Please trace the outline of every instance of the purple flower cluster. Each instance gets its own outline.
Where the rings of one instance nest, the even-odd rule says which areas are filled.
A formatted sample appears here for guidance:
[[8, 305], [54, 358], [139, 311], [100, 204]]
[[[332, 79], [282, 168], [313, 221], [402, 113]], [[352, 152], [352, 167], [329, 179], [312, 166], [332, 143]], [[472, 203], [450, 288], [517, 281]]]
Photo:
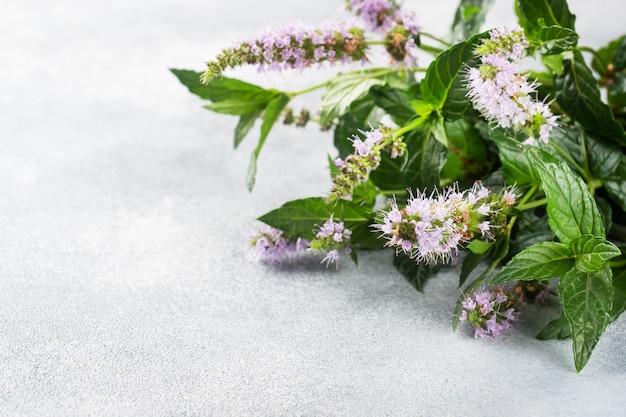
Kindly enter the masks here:
[[467, 75], [468, 96], [471, 100], [474, 107], [490, 122], [495, 122], [503, 128], [524, 129], [530, 137], [526, 142], [533, 145], [537, 145], [537, 138], [547, 144], [552, 128], [557, 125], [557, 117], [552, 114], [548, 103], [535, 100], [538, 82], [528, 82], [528, 75], [521, 75], [516, 66], [524, 56], [525, 52], [529, 45], [521, 28], [517, 26], [511, 29], [502, 28], [491, 30], [489, 39], [485, 39], [474, 51], [480, 58], [481, 64], [476, 68], [470, 68]]
[[415, 39], [419, 31], [419, 28], [415, 21], [415, 14], [413, 11], [406, 9], [393, 0], [349, 0], [347, 9], [353, 11], [360, 19], [364, 23], [365, 29], [375, 32], [385, 33], [385, 46], [387, 51], [396, 62], [402, 62], [406, 65], [411, 65], [415, 58], [412, 53], [417, 49]]
[[354, 152], [343, 159], [337, 158], [333, 161], [339, 172], [333, 179], [333, 186], [328, 197], [328, 201], [331, 202], [339, 198], [350, 198], [355, 187], [369, 178], [369, 174], [379, 166], [381, 158], [381, 151], [388, 151], [394, 159], [402, 154], [407, 147], [400, 139], [394, 137], [390, 128], [384, 127], [377, 129], [372, 128], [370, 131], [360, 131], [365, 137], [365, 141], [355, 134], [352, 139]]
[[491, 290], [481, 288], [466, 298], [462, 303], [463, 309], [460, 316], [460, 320], [469, 322], [475, 327], [475, 337], [482, 338], [484, 337], [493, 338], [505, 336], [512, 324], [517, 319], [517, 314], [514, 307], [517, 303], [512, 295], [508, 294], [500, 287], [495, 287]]
[[309, 244], [307, 240], [299, 238], [291, 238], [286, 236], [283, 231], [263, 224], [258, 231], [251, 237], [250, 244], [253, 248], [254, 254], [256, 258], [270, 263], [287, 259], [305, 251]]
[[351, 252], [349, 245], [352, 232], [344, 226], [344, 222], [335, 222], [332, 217], [320, 227], [315, 236], [315, 239], [310, 242], [310, 250], [317, 252], [325, 252], [326, 254], [320, 263], [326, 263], [327, 268], [331, 263], [335, 263], [338, 269], [339, 250], [342, 249], [347, 253]]
[[397, 252], [401, 251], [418, 262], [431, 263], [448, 263], [458, 254], [460, 246], [478, 236], [483, 239], [494, 240], [496, 231], [505, 229], [507, 220], [505, 209], [515, 203], [515, 196], [511, 190], [506, 190], [502, 196], [494, 195], [478, 181], [471, 189], [461, 192], [452, 187], [440, 194], [432, 193], [429, 197], [424, 193], [410, 196], [404, 208], [399, 208], [395, 200], [390, 200], [390, 208], [373, 227], [381, 232], [384, 237], [388, 239], [386, 246], [395, 247]]
[[310, 28], [303, 25], [293, 25], [262, 33], [252, 40], [241, 42], [233, 47], [223, 50], [214, 61], [209, 62], [207, 71], [203, 74], [202, 82], [207, 83], [212, 79], [222, 74], [225, 69], [245, 65], [257, 65], [259, 70], [280, 71], [284, 69], [304, 69], [315, 64], [356, 61], [367, 62], [366, 52], [368, 47], [361, 29], [338, 24], [317, 29]]

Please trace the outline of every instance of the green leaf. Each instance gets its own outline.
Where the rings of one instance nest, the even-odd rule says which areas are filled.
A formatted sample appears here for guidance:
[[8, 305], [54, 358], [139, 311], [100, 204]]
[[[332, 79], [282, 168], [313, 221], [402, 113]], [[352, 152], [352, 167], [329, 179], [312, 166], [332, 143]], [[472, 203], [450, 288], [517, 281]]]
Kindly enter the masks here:
[[575, 16], [569, 10], [566, 0], [520, 0], [517, 4], [519, 14], [521, 15], [520, 24], [527, 32], [527, 36], [531, 37], [543, 27], [548, 26], [559, 26], [575, 30]]
[[362, 98], [368, 94], [370, 87], [377, 85], [381, 85], [385, 83], [385, 77], [389, 72], [381, 72], [381, 70], [375, 69], [371, 70], [341, 74], [328, 81], [325, 91], [321, 98], [320, 123], [325, 124], [342, 115], [348, 110], [353, 102]]
[[532, 280], [546, 280], [563, 275], [573, 267], [574, 263], [570, 250], [565, 244], [554, 242], [543, 242], [534, 245], [524, 250], [513, 257], [493, 278], [490, 283], [495, 284], [519, 280], [527, 281]]
[[354, 151], [353, 145], [351, 139], [359, 130], [369, 130], [368, 122], [368, 118], [374, 109], [375, 105], [370, 96], [366, 96], [361, 99], [356, 101], [351, 104], [349, 111], [340, 116], [336, 125], [333, 136], [334, 140], [334, 144], [339, 153], [339, 157], [344, 158]]
[[536, 337], [537, 339], [542, 340], [562, 340], [570, 338], [569, 322], [563, 313], [562, 315], [550, 322]]
[[426, 281], [440, 269], [439, 265], [418, 264], [415, 260], [410, 258], [402, 252], [399, 252], [394, 258], [394, 266], [417, 291], [423, 293]]
[[612, 200], [620, 206], [626, 212], [626, 156], [622, 154], [620, 159], [620, 163], [616, 170], [607, 178], [603, 179], [603, 184]]
[[425, 131], [414, 131], [405, 135], [404, 141], [407, 145], [407, 151], [408, 157], [402, 169], [403, 178], [406, 186], [416, 189], [421, 189], [430, 188], [440, 183], [440, 173], [443, 166], [445, 164], [448, 152], [447, 147], [437, 140], [432, 130], [429, 129]]
[[188, 70], [174, 69], [169, 69], [179, 80], [184, 85], [188, 88], [190, 92], [204, 99], [214, 102], [219, 102], [233, 100], [244, 102], [248, 99], [259, 100], [266, 102], [279, 93], [274, 90], [266, 90], [258, 86], [235, 79], [224, 77], [219, 77], [214, 79], [206, 85], [200, 82], [201, 72], [196, 72]]
[[626, 309], [626, 270], [621, 270], [619, 273], [613, 272], [614, 276], [612, 281], [614, 292], [613, 304], [613, 308], [611, 312], [611, 321], [615, 321]]
[[489, 250], [490, 250], [494, 243], [493, 241], [486, 241], [479, 239], [474, 239], [465, 247], [470, 251], [475, 254], [484, 254]]
[[[320, 226], [333, 215], [334, 219], [343, 221], [345, 226], [352, 231], [351, 241], [359, 246], [364, 237], [377, 239], [369, 230], [369, 226], [373, 221], [374, 213], [369, 209], [341, 199], [336, 205], [328, 206], [321, 197], [312, 197], [288, 202], [277, 208], [259, 217], [258, 220], [283, 231], [290, 236], [312, 239], [314, 236], [313, 229]], [[367, 231], [367, 236], [364, 235], [363, 231]]]
[[436, 59], [431, 62], [421, 83], [421, 89], [423, 100], [441, 109], [447, 120], [453, 120], [461, 117], [470, 105], [466, 97], [467, 91], [463, 84], [463, 74], [470, 62], [474, 57], [473, 48], [480, 43], [480, 39], [486, 36], [486, 33], [473, 36], [467, 40], [457, 44], [438, 55]]
[[615, 71], [621, 72], [622, 70], [626, 69], [626, 36], [622, 36], [617, 46], [613, 55], [613, 63]]
[[512, 253], [516, 254], [529, 247], [537, 243], [551, 241], [556, 237], [549, 227], [547, 215], [543, 216], [537, 216], [531, 213], [531, 214], [520, 218], [516, 224], [517, 225], [513, 239], [514, 245], [512, 249]]
[[483, 254], [477, 254], [472, 252], [468, 252], [464, 257], [461, 269], [459, 280], [459, 287], [462, 287], [471, 274], [480, 264], [485, 257]]
[[570, 244], [570, 248], [574, 256], [576, 268], [581, 272], [594, 272], [602, 269], [608, 260], [621, 254], [620, 250], [612, 243], [601, 237], [597, 237], [592, 235], [584, 235], [573, 240]]
[[520, 142], [512, 137], [514, 133], [500, 128], [490, 127], [488, 133], [491, 140], [497, 145], [499, 152], [499, 157], [502, 163], [504, 176], [508, 184], [516, 184], [520, 187], [537, 183], [538, 179], [532, 164], [527, 155], [521, 151], [521, 146]]
[[389, 155], [382, 153], [379, 167], [370, 173], [370, 179], [379, 189], [388, 191], [397, 190], [402, 190], [406, 189], [401, 169], [401, 158], [392, 159]]
[[544, 55], [560, 54], [571, 49], [578, 43], [579, 35], [571, 29], [558, 26], [547, 26], [540, 28], [536, 35], [537, 40], [540, 42], [539, 47]]
[[601, 216], [593, 198], [589, 192], [583, 180], [571, 172], [567, 165], [548, 154], [535, 148], [523, 147], [541, 178], [543, 188], [547, 198], [547, 209], [550, 227], [562, 243], [567, 244], [579, 237], [586, 234], [590, 234], [600, 237], [605, 237], [605, 232]]
[[394, 88], [386, 86], [379, 86], [377, 85], [370, 88], [370, 93], [376, 105], [384, 110], [392, 119], [397, 125], [402, 125], [408, 122], [409, 120], [417, 115], [416, 111], [407, 103], [416, 98], [404, 89]]
[[237, 148], [253, 127], [255, 122], [259, 117], [261, 115], [261, 111], [256, 111], [241, 116], [239, 121], [235, 129], [234, 143], [234, 147]]
[[455, 15], [451, 30], [456, 40], [457, 39], [466, 39], [480, 30], [480, 28], [484, 22], [487, 13], [493, 4], [493, 0], [461, 0], [461, 1], [455, 13]]
[[442, 177], [453, 180], [462, 180], [466, 179], [471, 181], [482, 176], [491, 165], [491, 161], [487, 157], [487, 152], [485, 143], [472, 124], [465, 119], [459, 119], [455, 121], [445, 123], [445, 127], [448, 144], [448, 153], [447, 160], [441, 172]]
[[579, 127], [563, 125], [553, 131], [551, 138], [559, 151], [567, 154], [571, 160], [575, 162], [578, 167], [582, 167], [586, 174], [595, 178], [607, 178], [616, 170], [620, 162], [622, 154], [620, 148], [616, 145], [594, 137]]
[[587, 66], [580, 52], [575, 51], [570, 59], [564, 60], [564, 73], [555, 77], [555, 95], [558, 103], [566, 113], [578, 121], [587, 129], [597, 134], [613, 138], [622, 144], [626, 144], [626, 138], [623, 127], [615, 119], [609, 106], [602, 101], [601, 94], [596, 81], [591, 71]]
[[[608, 65], [612, 63], [615, 66], [614, 62], [616, 58], [621, 59], [621, 54], [616, 52], [622, 43], [622, 42], [626, 42], [626, 35], [622, 35], [605, 46], [597, 50], [593, 57], [592, 56], [591, 66], [598, 74], [603, 75], [607, 74], [608, 69]], [[617, 71], [621, 71], [621, 69], [617, 69]], [[626, 54], [626, 51], [622, 52]]]
[[559, 297], [564, 314], [568, 321], [571, 336], [576, 370], [580, 372], [588, 361], [604, 330], [610, 321], [611, 315], [613, 298], [612, 275], [611, 269], [606, 264], [603, 268], [594, 272], [582, 272], [574, 268], [560, 278], [559, 289]]
[[249, 192], [254, 188], [256, 174], [258, 157], [262, 148], [271, 129], [290, 99], [290, 97], [284, 93], [280, 93], [277, 97], [273, 98], [267, 105], [265, 111], [261, 128], [261, 134], [257, 146], [251, 155], [251, 159], [246, 180]]
[[260, 112], [266, 107], [273, 97], [268, 97], [263, 94], [259, 95], [260, 96], [241, 99], [229, 99], [202, 106], [205, 108], [217, 113], [233, 115], [247, 115], [251, 113]]

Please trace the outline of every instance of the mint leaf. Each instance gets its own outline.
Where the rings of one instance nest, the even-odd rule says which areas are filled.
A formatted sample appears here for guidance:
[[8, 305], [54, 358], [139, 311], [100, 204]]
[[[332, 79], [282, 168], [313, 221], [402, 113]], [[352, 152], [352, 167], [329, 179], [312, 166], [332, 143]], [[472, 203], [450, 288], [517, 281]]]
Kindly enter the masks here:
[[485, 143], [471, 122], [465, 119], [459, 119], [454, 121], [445, 123], [445, 128], [448, 145], [448, 154], [446, 162], [442, 169], [441, 174], [442, 177], [454, 180], [459, 180], [480, 178], [488, 168], [492, 166], [492, 162], [488, 157]]
[[626, 309], [626, 270], [623, 270], [618, 273], [617, 274], [614, 270], [613, 275], [614, 273], [613, 282], [614, 296], [613, 303], [613, 308], [611, 312], [611, 321], [615, 321]]
[[527, 31], [527, 36], [532, 37], [544, 26], [559, 26], [575, 30], [575, 16], [569, 10], [566, 0], [520, 0], [517, 5], [520, 16], [520, 25]]
[[421, 83], [421, 91], [423, 100], [441, 109], [447, 120], [452, 120], [460, 118], [470, 105], [466, 97], [467, 91], [464, 85], [463, 74], [468, 64], [474, 57], [473, 48], [480, 43], [480, 39], [486, 36], [486, 33], [473, 36], [467, 40], [457, 44], [438, 55], [436, 59], [431, 62]]
[[446, 146], [436, 139], [436, 136], [432, 129], [428, 128], [425, 131], [419, 130], [413, 131], [405, 135], [404, 141], [407, 145], [407, 153], [409, 156], [402, 168], [403, 179], [406, 186], [416, 189], [422, 189], [431, 187], [435, 184], [439, 184], [440, 180], [440, 172], [446, 161], [448, 150]]
[[370, 173], [370, 179], [380, 190], [395, 191], [407, 189], [403, 179], [401, 168], [402, 163], [401, 158], [392, 159], [388, 154], [382, 153], [381, 158], [380, 165]]
[[278, 96], [269, 101], [266, 107], [261, 128], [261, 134], [257, 146], [251, 155], [251, 159], [246, 180], [249, 192], [254, 188], [256, 174], [258, 157], [268, 135], [271, 129], [290, 99], [288, 95], [281, 93]]
[[381, 108], [391, 117], [393, 121], [399, 125], [403, 125], [418, 114], [415, 111], [408, 103], [416, 98], [407, 92], [405, 89], [393, 88], [385, 86], [376, 85], [370, 88], [369, 92], [377, 106]]
[[603, 180], [603, 184], [610, 196], [612, 200], [620, 206], [626, 212], [626, 156], [620, 153], [620, 163], [616, 170], [607, 178]]
[[365, 236], [363, 232], [367, 231], [367, 237], [374, 236], [369, 230], [369, 226], [373, 221], [374, 213], [369, 209], [341, 199], [335, 206], [330, 206], [324, 202], [323, 198], [313, 197], [288, 202], [277, 208], [259, 217], [258, 220], [283, 231], [288, 235], [310, 239], [314, 237], [313, 229], [320, 226], [332, 216], [337, 221], [343, 221], [345, 226], [353, 232], [351, 240], [357, 243]]
[[415, 260], [410, 258], [402, 252], [394, 256], [394, 266], [417, 291], [423, 293], [425, 284], [429, 277], [436, 273], [441, 268], [438, 265], [418, 264]]
[[561, 340], [570, 338], [569, 327], [569, 323], [566, 317], [563, 314], [556, 319], [555, 319], [549, 323], [545, 327], [536, 337], [537, 339], [542, 340]]
[[[616, 58], [619, 61], [626, 58], [617, 52], [622, 48], [626, 48], [626, 35], [620, 35], [617, 39], [613, 40], [603, 47], [598, 49], [592, 58], [591, 66], [598, 74], [602, 75], [606, 74], [608, 70], [607, 66], [612, 62], [617, 72], [624, 68], [617, 68], [615, 64]], [[626, 54], [626, 50], [622, 49], [621, 52]]]
[[565, 244], [554, 242], [543, 242], [531, 246], [514, 256], [493, 278], [490, 283], [495, 284], [519, 280], [546, 280], [563, 275], [573, 267], [574, 263], [570, 250]]
[[455, 13], [455, 15], [451, 30], [456, 39], [465, 39], [478, 32], [485, 20], [486, 15], [490, 8], [493, 4], [493, 0], [461, 0], [461, 1]]
[[494, 243], [493, 241], [487, 241], [479, 239], [474, 239], [465, 247], [470, 251], [475, 254], [484, 255], [491, 248]]
[[259, 117], [261, 115], [261, 111], [259, 110], [241, 116], [237, 125], [235, 129], [234, 142], [234, 146], [236, 149], [253, 127], [255, 122]]
[[385, 76], [388, 75], [388, 71], [381, 72], [381, 70], [373, 69], [371, 70], [341, 74], [328, 81], [324, 94], [322, 95], [320, 107], [320, 123], [325, 124], [342, 115], [350, 108], [351, 103], [364, 97], [368, 94], [370, 87], [385, 84]]
[[579, 167], [588, 168], [586, 173], [596, 178], [607, 178], [616, 170], [621, 160], [622, 154], [621, 150], [615, 143], [609, 143], [605, 140], [599, 140], [584, 130], [579, 127], [563, 125], [558, 129], [554, 129], [550, 139], [557, 145], [559, 149], [567, 154]]
[[578, 270], [582, 272], [592, 272], [597, 271], [604, 267], [608, 260], [621, 254], [620, 250], [612, 243], [601, 237], [597, 237], [592, 235], [584, 235], [575, 239], [570, 243], [570, 247], [575, 259], [575, 265]]
[[601, 94], [596, 81], [591, 71], [585, 62], [581, 53], [575, 50], [571, 59], [564, 60], [563, 74], [555, 76], [555, 95], [558, 103], [564, 111], [579, 122], [587, 129], [597, 134], [613, 138], [622, 144], [626, 144], [626, 138], [623, 127], [615, 119], [609, 106], [602, 101]]
[[580, 372], [588, 361], [604, 330], [610, 321], [613, 301], [612, 272], [606, 263], [600, 270], [593, 272], [582, 272], [574, 268], [561, 277], [559, 284], [559, 298], [562, 305], [564, 314], [569, 323], [570, 334], [572, 338], [572, 345], [576, 370]]
[[588, 234], [601, 237], [605, 237], [605, 231], [600, 213], [583, 180], [572, 173], [568, 166], [545, 152], [535, 148], [524, 147], [525, 152], [533, 163], [542, 181], [542, 186], [547, 198], [547, 208], [549, 225], [560, 241], [566, 245], [580, 236]]
[[571, 49], [578, 43], [579, 35], [571, 29], [558, 26], [547, 26], [542, 28], [536, 33], [536, 37], [539, 42], [538, 46], [544, 55], [560, 54]]
[[220, 102], [230, 100], [235, 100], [240, 102], [244, 102], [249, 99], [254, 100], [260, 100], [266, 102], [278, 93], [276, 90], [266, 90], [258, 86], [244, 82], [239, 80], [226, 77], [218, 77], [214, 79], [206, 85], [200, 82], [200, 77], [203, 73], [188, 70], [174, 69], [169, 69], [179, 80], [184, 85], [188, 88], [190, 92], [204, 99], [214, 102]]
[[360, 130], [369, 130], [368, 119], [375, 105], [371, 97], [368, 95], [359, 100], [351, 103], [349, 110], [339, 117], [335, 127], [333, 136], [334, 140], [334, 145], [338, 151], [340, 158], [344, 158], [349, 154], [353, 152], [354, 148], [351, 139]]
[[238, 98], [228, 99], [212, 103], [202, 107], [217, 113], [233, 115], [248, 115], [248, 114], [262, 111], [276, 95], [272, 93], [271, 95], [265, 94], [265, 92], [261, 92], [260, 94], [251, 94], [247, 97], [243, 98]]
[[511, 137], [514, 133], [500, 128], [490, 127], [488, 133], [491, 140], [497, 145], [499, 152], [499, 157], [502, 164], [504, 176], [508, 184], [516, 184], [521, 187], [528, 185], [537, 183], [538, 179], [532, 164], [527, 155], [521, 151], [521, 146], [520, 141]]

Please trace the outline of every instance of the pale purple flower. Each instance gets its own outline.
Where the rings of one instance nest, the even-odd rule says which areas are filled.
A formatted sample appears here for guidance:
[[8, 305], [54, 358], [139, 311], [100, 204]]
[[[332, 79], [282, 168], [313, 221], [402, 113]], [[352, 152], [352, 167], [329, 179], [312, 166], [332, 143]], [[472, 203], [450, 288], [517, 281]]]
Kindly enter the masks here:
[[368, 179], [371, 171], [376, 169], [380, 165], [381, 157], [381, 151], [385, 151], [389, 152], [396, 157], [402, 154], [407, 146], [398, 138], [394, 138], [391, 129], [387, 127], [383, 127], [376, 129], [372, 127], [369, 131], [358, 130], [365, 138], [355, 135], [351, 139], [354, 150], [355, 151], [344, 159], [337, 158], [334, 162], [339, 171], [333, 179], [333, 186], [327, 199], [329, 202], [341, 198], [350, 198], [355, 187]]
[[492, 338], [502, 337], [506, 335], [512, 324], [518, 318], [514, 308], [517, 303], [513, 296], [505, 292], [502, 288], [497, 287], [490, 290], [484, 288], [480, 288], [471, 295], [466, 297], [462, 302], [462, 311], [459, 317], [460, 320], [470, 322], [474, 327], [474, 337], [481, 338], [485, 337]]
[[[389, 209], [381, 212], [376, 224], [371, 227], [380, 232], [382, 237], [387, 239], [386, 246], [395, 248], [397, 253], [402, 252], [417, 262], [432, 263], [448, 263], [455, 259], [463, 245], [478, 237], [487, 240], [495, 240], [497, 231], [507, 224], [502, 224], [502, 212], [515, 202], [515, 196], [510, 189], [506, 191], [507, 200], [492, 193], [478, 181], [469, 189], [460, 193], [456, 187], [449, 187], [442, 192], [429, 195], [422, 193], [411, 194], [404, 207], [399, 207], [397, 202], [393, 197], [389, 202]], [[499, 219], [497, 224], [492, 223], [494, 219]]]
[[283, 231], [263, 224], [251, 237], [250, 244], [252, 246], [255, 258], [271, 263], [288, 259], [296, 255], [305, 251], [308, 246], [309, 241], [299, 238], [292, 238], [285, 235]]
[[347, 27], [341, 23], [331, 25], [327, 24], [319, 28], [312, 28], [300, 24], [287, 26], [259, 34], [255, 39], [239, 42], [232, 47], [224, 50], [214, 60], [207, 63], [208, 68], [202, 77], [202, 82], [207, 83], [216, 77], [221, 75], [225, 69], [245, 65], [256, 65], [259, 71], [281, 71], [287, 69], [303, 69], [317, 64], [354, 61], [366, 63], [368, 46], [361, 29]]
[[542, 142], [547, 143], [553, 127], [557, 126], [557, 116], [553, 115], [546, 103], [538, 101], [533, 97], [537, 95], [539, 83], [535, 81], [529, 82], [526, 75], [521, 75], [517, 66], [529, 45], [519, 25], [509, 29], [505, 28], [491, 30], [489, 39], [483, 39], [481, 44], [473, 50], [480, 58], [480, 65], [476, 68], [470, 68], [467, 72], [466, 78], [468, 91], [467, 95], [470, 99], [473, 105], [489, 122], [493, 122], [506, 129], [526, 130], [530, 138], [523, 142], [532, 145], [537, 144], [537, 138]]
[[414, 35], [418, 33], [419, 27], [415, 21], [415, 13], [411, 10], [406, 9], [393, 0], [350, 0], [348, 8], [354, 12], [363, 22], [367, 30], [382, 32], [386, 32], [397, 25], [403, 25], [408, 31]]
[[347, 254], [351, 252], [349, 245], [352, 232], [344, 226], [344, 222], [335, 222], [332, 217], [317, 229], [314, 240], [310, 242], [309, 247], [311, 251], [325, 253], [325, 256], [320, 263], [325, 263], [328, 268], [330, 264], [335, 263], [338, 269], [338, 262], [340, 257], [339, 253], [339, 249], [344, 249]]

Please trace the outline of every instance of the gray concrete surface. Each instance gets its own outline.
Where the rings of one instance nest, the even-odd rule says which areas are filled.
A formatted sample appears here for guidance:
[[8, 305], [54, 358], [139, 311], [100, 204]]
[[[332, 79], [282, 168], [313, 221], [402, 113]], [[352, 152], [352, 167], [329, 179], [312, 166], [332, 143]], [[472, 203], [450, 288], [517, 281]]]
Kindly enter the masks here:
[[[450, 332], [451, 311], [458, 295], [456, 271], [441, 274], [428, 283], [425, 294], [416, 293], [392, 267], [390, 253], [361, 253], [359, 268], [345, 261], [338, 272], [325, 270], [316, 260], [273, 268], [251, 261], [245, 244], [257, 216], [291, 199], [324, 194], [328, 188], [325, 156], [332, 148], [330, 135], [278, 126], [261, 157], [257, 187], [251, 195], [245, 190], [244, 179], [253, 137], [234, 152], [231, 141], [236, 119], [212, 115], [169, 74], [168, 67], [197, 69], [234, 38], [299, 18], [314, 24], [334, 14], [341, 1], [325, 0], [304, 3], [287, 1], [112, 0], [102, 2], [9, 0], [0, 4], [0, 416], [395, 416], [626, 416], [626, 317], [610, 325], [583, 373], [575, 374], [569, 341], [539, 342], [532, 335], [555, 314], [553, 305], [529, 312], [508, 339], [498, 342], [474, 339], [465, 332]], [[571, 3], [586, 44], [598, 45], [622, 28], [625, 7], [620, 0], [590, 3], [579, 0]], [[455, 0], [412, 3], [426, 31], [443, 34], [450, 23]], [[230, 73], [264, 85], [307, 86], [324, 74], [309, 72], [285, 78], [243, 70]], [[512, 22], [510, 9], [500, 2], [489, 20], [498, 25]]]

